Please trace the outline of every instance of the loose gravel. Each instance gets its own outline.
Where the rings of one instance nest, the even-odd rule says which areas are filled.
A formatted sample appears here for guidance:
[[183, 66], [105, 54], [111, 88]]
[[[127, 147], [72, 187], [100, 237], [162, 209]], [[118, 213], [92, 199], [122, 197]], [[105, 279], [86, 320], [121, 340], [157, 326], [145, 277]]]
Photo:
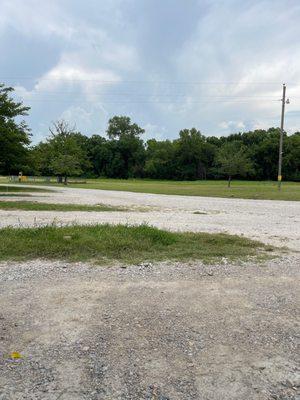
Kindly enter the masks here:
[[[256, 200], [213, 198], [190, 196], [178, 196], [123, 192], [73, 188], [59, 188], [52, 192], [34, 195], [31, 200], [50, 203], [95, 204], [106, 204], [114, 206], [124, 206], [132, 210], [127, 212], [66, 212], [8, 211], [0, 210], [0, 227], [11, 225], [16, 227], [22, 226], [44, 225], [49, 223], [62, 224], [124, 223], [133, 224], [148, 223], [159, 228], [180, 231], [209, 232], [213, 233], [220, 232], [241, 235], [277, 246], [285, 246], [295, 250], [300, 250], [300, 202], [265, 200]], [[26, 196], [23, 200], [29, 200]]]
[[172, 196], [66, 188], [50, 193], [38, 194], [24, 199], [44, 202], [82, 204], [107, 204], [127, 207], [134, 211], [120, 213], [0, 211], [0, 226], [28, 226], [50, 224], [89, 223], [135, 223], [146, 222], [161, 228], [184, 231], [223, 232], [243, 235], [275, 245], [284, 245], [291, 249], [286, 254], [262, 264], [256, 264], [250, 260], [233, 264], [224, 259], [217, 264], [205, 265], [199, 262], [181, 263], [147, 263], [130, 266], [116, 264], [110, 268], [84, 263], [51, 262], [43, 259], [25, 262], [0, 262], [0, 400], [15, 400], [144, 400], [300, 400], [299, 337], [299, 275], [300, 253], [290, 251], [300, 249], [300, 202], [268, 201]]
[[[0, 302], [0, 399], [24, 399], [155, 400], [236, 400], [300, 399], [300, 376], [297, 342], [299, 338], [299, 254], [291, 254], [282, 259], [275, 259], [259, 266], [249, 262], [230, 264], [223, 260], [217, 265], [205, 265], [198, 262], [144, 264], [131, 266], [97, 267], [91, 264], [55, 262], [40, 260], [22, 263], [10, 262], [0, 264], [1, 297]], [[20, 352], [21, 359], [12, 359], [11, 352]]]

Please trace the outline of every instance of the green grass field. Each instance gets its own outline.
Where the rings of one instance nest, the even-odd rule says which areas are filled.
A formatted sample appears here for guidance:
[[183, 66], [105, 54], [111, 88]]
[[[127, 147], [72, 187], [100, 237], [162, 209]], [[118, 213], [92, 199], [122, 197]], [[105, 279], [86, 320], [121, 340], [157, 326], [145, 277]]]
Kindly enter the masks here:
[[167, 181], [145, 180], [130, 180], [96, 179], [94, 180], [88, 180], [86, 184], [73, 185], [73, 187], [82, 187], [94, 189], [116, 190], [147, 193], [151, 193], [175, 195], [179, 195], [238, 198], [255, 199], [299, 200], [300, 200], [300, 183], [293, 183], [287, 182], [282, 184], [282, 188], [279, 192], [276, 182], [260, 182], [238, 181], [232, 181], [232, 188], [227, 188], [227, 181]]
[[[276, 182], [265, 181], [261, 182], [251, 181], [232, 181], [232, 188], [227, 188], [227, 181], [165, 181], [153, 180], [131, 179], [127, 180], [115, 179], [90, 179], [84, 184], [71, 184], [67, 186], [69, 187], [96, 189], [150, 193], [177, 195], [202, 196], [232, 198], [257, 199], [286, 200], [291, 200], [300, 201], [300, 183], [290, 182], [283, 182], [281, 191], [279, 191]], [[58, 186], [56, 183], [51, 186]]]
[[127, 209], [122, 207], [118, 207], [101, 204], [95, 205], [68, 204], [43, 203], [34, 202], [30, 201], [0, 201], [0, 209], [5, 210], [14, 210], [37, 211], [94, 211], [98, 212], [109, 211], [127, 211]]
[[80, 226], [58, 227], [51, 226], [36, 228], [6, 228], [0, 229], [0, 260], [6, 260], [37, 259], [35, 258], [54, 259], [73, 261], [92, 261], [97, 263], [106, 264], [116, 260], [127, 263], [136, 263], [144, 261], [183, 260], [200, 259], [204, 261], [211, 261], [220, 257], [225, 257], [229, 259], [239, 259], [249, 256], [268, 254], [273, 248], [251, 240], [241, 237], [224, 234], [190, 233], [175, 233], [161, 230], [145, 225], [136, 226], [112, 225], [97, 225], [93, 226]]

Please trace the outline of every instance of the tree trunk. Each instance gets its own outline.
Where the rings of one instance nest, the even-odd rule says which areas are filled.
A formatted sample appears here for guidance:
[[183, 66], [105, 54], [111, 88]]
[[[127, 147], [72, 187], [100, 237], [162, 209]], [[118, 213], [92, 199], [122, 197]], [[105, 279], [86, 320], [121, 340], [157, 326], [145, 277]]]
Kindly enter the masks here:
[[64, 179], [64, 185], [67, 185], [67, 176], [65, 176]]
[[228, 179], [228, 188], [232, 187], [231, 186], [231, 176], [229, 176]]

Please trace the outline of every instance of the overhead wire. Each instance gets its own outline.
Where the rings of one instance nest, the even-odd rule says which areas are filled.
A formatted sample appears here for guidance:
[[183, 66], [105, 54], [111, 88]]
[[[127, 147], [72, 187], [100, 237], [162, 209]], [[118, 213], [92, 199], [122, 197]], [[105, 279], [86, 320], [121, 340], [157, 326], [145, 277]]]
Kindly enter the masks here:
[[[98, 101], [104, 104], [160, 104], [191, 104], [224, 103], [245, 103], [259, 100], [265, 100], [269, 102], [277, 102], [281, 100], [280, 95], [254, 94], [216, 94], [200, 95], [196, 93], [165, 93], [159, 93], [157, 89], [163, 89], [153, 86], [154, 93], [140, 93], [141, 91], [117, 92], [105, 92], [91, 91], [90, 86], [87, 91], [61, 90], [30, 90], [28, 95], [19, 96], [22, 101], [31, 102], [73, 102], [90, 103], [93, 101]], [[125, 81], [77, 78], [64, 78], [60, 77], [42, 78], [36, 78], [35, 77], [0, 77], [0, 82], [4, 80], [31, 80], [35, 82], [50, 81], [58, 81], [67, 82], [71, 84], [77, 82], [93, 82], [99, 84], [112, 84], [125, 85], [129, 84], [176, 85], [213, 85], [217, 86], [236, 85], [281, 85], [281, 82], [266, 82], [216, 81], [185, 81], [139, 80], [129, 80]], [[125, 96], [129, 99], [123, 100], [117, 100], [117, 98]], [[115, 100], [109, 100], [106, 98], [115, 98]], [[299, 99], [299, 97], [293, 97], [293, 99]], [[298, 85], [294, 82], [289, 84]], [[65, 97], [72, 96], [72, 99]]]
[[[70, 82], [74, 81], [83, 82], [91, 82], [106, 83], [110, 84], [131, 83], [144, 83], [155, 84], [159, 83], [168, 84], [183, 84], [216, 85], [280, 85], [283, 83], [280, 81], [218, 81], [188, 81], [148, 80], [109, 80], [85, 78], [65, 77], [43, 77], [39, 78], [33, 77], [8, 77], [0, 76], [0, 80], [22, 80], [45, 81], [66, 81]], [[300, 83], [294, 82], [285, 82], [289, 85], [300, 85]]]

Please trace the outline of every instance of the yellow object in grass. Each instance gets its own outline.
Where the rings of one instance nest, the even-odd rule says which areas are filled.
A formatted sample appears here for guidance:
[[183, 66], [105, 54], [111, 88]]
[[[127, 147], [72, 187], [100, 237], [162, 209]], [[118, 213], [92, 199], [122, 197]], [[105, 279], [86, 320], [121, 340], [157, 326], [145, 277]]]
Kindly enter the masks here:
[[18, 352], [12, 352], [11, 354], [11, 358], [14, 359], [18, 359], [22, 358], [22, 355]]

